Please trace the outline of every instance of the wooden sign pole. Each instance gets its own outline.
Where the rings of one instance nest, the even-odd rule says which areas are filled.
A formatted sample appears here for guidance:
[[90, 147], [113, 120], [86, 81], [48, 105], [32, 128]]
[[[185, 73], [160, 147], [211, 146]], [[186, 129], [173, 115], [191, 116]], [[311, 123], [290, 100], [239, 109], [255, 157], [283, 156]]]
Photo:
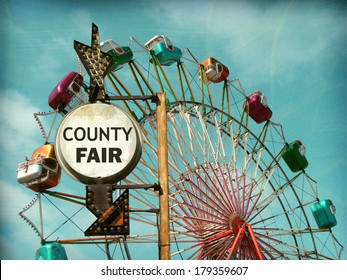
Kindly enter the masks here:
[[158, 179], [160, 188], [159, 193], [160, 226], [159, 227], [159, 260], [170, 260], [170, 238], [169, 215], [169, 200], [168, 193], [169, 195], [168, 182], [168, 157], [167, 134], [167, 126], [166, 103], [166, 97], [165, 93], [158, 93], [157, 106], [156, 110], [157, 116], [158, 150]]

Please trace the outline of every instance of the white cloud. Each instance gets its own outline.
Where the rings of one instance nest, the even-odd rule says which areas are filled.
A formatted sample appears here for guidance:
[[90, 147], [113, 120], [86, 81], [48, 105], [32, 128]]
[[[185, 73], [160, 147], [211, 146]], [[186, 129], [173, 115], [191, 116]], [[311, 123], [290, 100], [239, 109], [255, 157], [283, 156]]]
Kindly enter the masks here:
[[1, 134], [1, 145], [4, 150], [11, 150], [20, 149], [21, 146], [25, 146], [36, 138], [35, 136], [40, 135], [40, 131], [33, 117], [33, 113], [40, 111], [36, 106], [32, 105], [34, 103], [29, 98], [15, 90], [5, 90], [0, 93], [0, 102], [2, 111]]

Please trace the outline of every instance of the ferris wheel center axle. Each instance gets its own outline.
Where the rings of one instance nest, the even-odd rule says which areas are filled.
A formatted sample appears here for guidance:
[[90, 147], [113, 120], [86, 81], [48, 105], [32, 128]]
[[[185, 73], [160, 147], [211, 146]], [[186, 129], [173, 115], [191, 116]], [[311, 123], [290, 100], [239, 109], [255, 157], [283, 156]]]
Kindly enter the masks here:
[[231, 223], [231, 227], [234, 235], [236, 236], [238, 233], [241, 227], [242, 228], [245, 224], [244, 220], [239, 217], [236, 217], [232, 219]]

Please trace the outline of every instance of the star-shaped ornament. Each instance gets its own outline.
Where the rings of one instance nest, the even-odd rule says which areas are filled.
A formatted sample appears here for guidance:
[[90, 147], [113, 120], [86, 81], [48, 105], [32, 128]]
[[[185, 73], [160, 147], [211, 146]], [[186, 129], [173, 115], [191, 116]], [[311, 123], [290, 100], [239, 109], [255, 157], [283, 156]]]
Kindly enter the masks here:
[[90, 86], [91, 90], [90, 94], [89, 101], [93, 103], [97, 100], [104, 101], [106, 98], [106, 94], [104, 88], [104, 76], [110, 71], [113, 61], [113, 57], [101, 51], [100, 46], [100, 40], [98, 27], [93, 23], [92, 28], [91, 47], [84, 44], [75, 40], [74, 43], [74, 47], [81, 61], [90, 77]]

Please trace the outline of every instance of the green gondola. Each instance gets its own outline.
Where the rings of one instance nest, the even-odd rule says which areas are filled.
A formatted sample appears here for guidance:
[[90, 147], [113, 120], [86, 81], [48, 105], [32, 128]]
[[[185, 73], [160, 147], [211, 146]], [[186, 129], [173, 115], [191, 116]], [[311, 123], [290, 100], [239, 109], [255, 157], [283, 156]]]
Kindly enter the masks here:
[[282, 156], [284, 160], [285, 161], [292, 172], [297, 172], [301, 170], [303, 170], [308, 167], [308, 162], [305, 156], [306, 150], [304, 145], [299, 140], [295, 140], [295, 141], [291, 143], [284, 148], [282, 152]]
[[113, 57], [113, 64], [111, 70], [111, 71], [115, 71], [121, 68], [121, 66], [131, 61], [133, 57], [133, 53], [131, 49], [130, 48], [125, 46], [121, 47], [111, 39], [109, 39], [101, 43], [101, 50], [106, 53]]

